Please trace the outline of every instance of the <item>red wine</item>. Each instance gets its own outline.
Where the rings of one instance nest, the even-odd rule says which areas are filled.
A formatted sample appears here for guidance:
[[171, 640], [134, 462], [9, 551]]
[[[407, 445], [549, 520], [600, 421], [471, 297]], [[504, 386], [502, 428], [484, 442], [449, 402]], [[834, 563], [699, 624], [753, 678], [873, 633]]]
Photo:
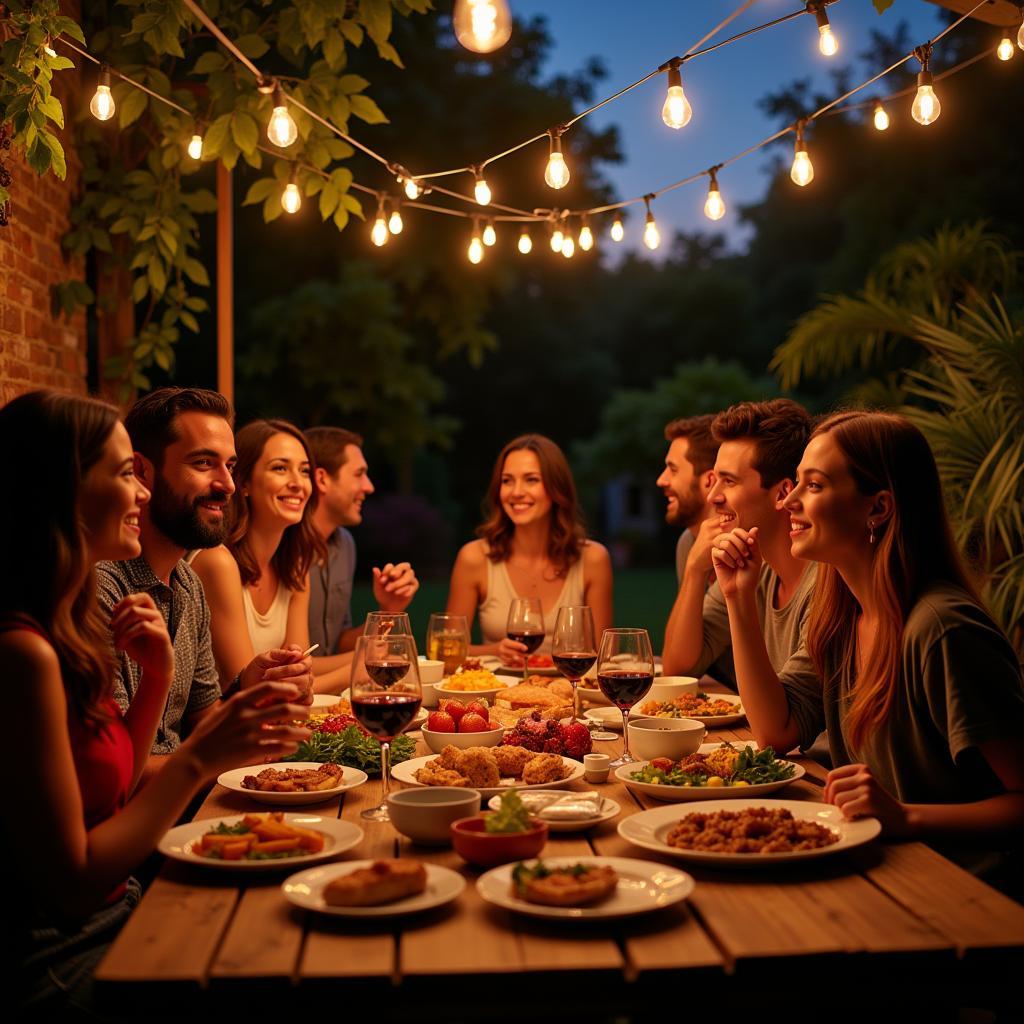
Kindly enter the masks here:
[[388, 742], [405, 730], [415, 717], [421, 705], [421, 696], [409, 693], [375, 693], [352, 699], [353, 715], [366, 731], [378, 739]]
[[646, 695], [652, 685], [654, 677], [652, 673], [623, 670], [607, 670], [598, 674], [598, 684], [605, 696], [618, 708], [630, 708]]
[[534, 653], [544, 640], [545, 633], [542, 631], [516, 631], [508, 631], [507, 635], [510, 640], [524, 644], [527, 649], [527, 654]]
[[373, 681], [382, 686], [390, 686], [402, 679], [409, 670], [410, 664], [407, 660], [391, 658], [379, 660], [366, 660], [365, 665], [367, 673]]
[[596, 662], [596, 653], [576, 652], [568, 652], [553, 655], [553, 662], [563, 676], [570, 680], [575, 679], [579, 681]]

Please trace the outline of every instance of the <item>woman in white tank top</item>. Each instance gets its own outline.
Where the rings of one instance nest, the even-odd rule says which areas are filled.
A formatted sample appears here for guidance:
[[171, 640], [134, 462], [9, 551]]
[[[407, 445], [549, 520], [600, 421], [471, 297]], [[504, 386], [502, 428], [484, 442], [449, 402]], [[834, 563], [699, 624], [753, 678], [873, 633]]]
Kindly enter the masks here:
[[517, 597], [540, 597], [544, 615], [545, 639], [540, 651], [550, 652], [551, 636], [559, 607], [588, 604], [592, 609], [598, 636], [612, 624], [612, 569], [606, 547], [586, 539], [571, 472], [562, 450], [550, 439], [536, 434], [520, 436], [505, 446], [497, 460], [487, 496], [488, 518], [477, 531], [480, 539], [468, 543], [459, 551], [452, 575], [447, 612], [465, 615], [470, 623], [479, 610], [482, 644], [470, 648], [472, 653], [495, 653], [508, 662], [522, 656], [526, 646], [507, 639], [505, 632], [510, 602]]

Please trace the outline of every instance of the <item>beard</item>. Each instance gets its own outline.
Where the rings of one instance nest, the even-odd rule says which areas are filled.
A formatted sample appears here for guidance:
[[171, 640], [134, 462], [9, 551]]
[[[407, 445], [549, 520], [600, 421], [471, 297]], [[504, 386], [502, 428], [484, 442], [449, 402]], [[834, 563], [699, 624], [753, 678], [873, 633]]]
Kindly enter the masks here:
[[697, 481], [694, 485], [686, 494], [674, 494], [677, 503], [675, 510], [666, 512], [666, 522], [671, 525], [687, 527], [700, 521], [705, 511], [706, 503]]
[[[182, 498], [167, 486], [160, 477], [155, 476], [149, 506], [149, 516], [153, 525], [177, 546], [189, 550], [215, 547], [223, 543], [229, 531], [229, 524], [227, 515], [229, 499], [224, 495], [212, 493], [198, 497], [192, 502]], [[211, 524], [204, 522], [201, 517], [200, 504], [206, 502], [223, 502], [225, 514], [219, 523]]]

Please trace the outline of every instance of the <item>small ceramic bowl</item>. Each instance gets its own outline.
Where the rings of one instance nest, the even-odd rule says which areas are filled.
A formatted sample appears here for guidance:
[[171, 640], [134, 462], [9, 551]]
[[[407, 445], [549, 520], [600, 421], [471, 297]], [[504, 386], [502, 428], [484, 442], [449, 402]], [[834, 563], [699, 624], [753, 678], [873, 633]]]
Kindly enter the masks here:
[[663, 701], [670, 701], [685, 694], [696, 694], [699, 689], [699, 681], [696, 677], [682, 676], [669, 676], [656, 678], [650, 690], [642, 703], [652, 700]]
[[438, 696], [434, 687], [444, 677], [444, 662], [437, 660], [426, 659], [420, 655], [418, 662], [422, 693], [422, 705], [426, 708], [435, 708], [438, 703]]
[[470, 864], [480, 867], [492, 867], [518, 860], [539, 856], [548, 838], [548, 824], [537, 818], [531, 818], [532, 830], [521, 833], [486, 833], [483, 815], [455, 820], [450, 826], [452, 843], [457, 853]]
[[462, 749], [477, 746], [489, 747], [500, 745], [505, 731], [503, 727], [479, 732], [459, 733], [430, 731], [425, 724], [421, 728], [421, 734], [425, 743], [433, 753], [440, 753], [443, 748], [450, 744]]
[[628, 723], [629, 747], [632, 754], [642, 761], [661, 757], [679, 760], [698, 750], [706, 731], [704, 723], [691, 719], [636, 718]]
[[476, 700], [485, 699], [489, 706], [493, 706], [497, 695], [507, 688], [507, 684], [503, 683], [495, 687], [478, 690], [466, 690], [448, 689], [452, 677], [446, 677], [441, 683], [435, 684], [434, 689], [438, 698], [452, 698], [467, 703]]
[[455, 821], [480, 812], [480, 795], [476, 790], [454, 787], [425, 787], [391, 792], [387, 798], [390, 819], [396, 830], [416, 843], [431, 845], [447, 845], [451, 843], [450, 824]]

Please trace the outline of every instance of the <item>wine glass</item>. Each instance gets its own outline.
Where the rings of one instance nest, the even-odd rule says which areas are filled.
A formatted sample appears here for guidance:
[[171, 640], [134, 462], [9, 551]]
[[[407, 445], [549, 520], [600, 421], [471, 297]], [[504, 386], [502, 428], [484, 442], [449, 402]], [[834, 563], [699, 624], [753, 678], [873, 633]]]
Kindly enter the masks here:
[[630, 709], [646, 695], [653, 684], [655, 667], [649, 635], [645, 629], [615, 628], [604, 630], [597, 662], [598, 685], [610, 702], [621, 710], [623, 721], [624, 751], [621, 757], [611, 762], [610, 767], [615, 768], [635, 761], [629, 750], [628, 722]]
[[426, 645], [428, 659], [444, 662], [444, 675], [451, 675], [460, 666], [467, 656], [469, 640], [469, 630], [466, 616], [444, 613], [431, 613], [428, 625]]
[[410, 620], [407, 612], [393, 612], [375, 611], [367, 614], [364, 630], [364, 635], [402, 635], [413, 636]]
[[590, 606], [563, 606], [558, 611], [552, 639], [552, 654], [554, 663], [560, 673], [571, 683], [573, 694], [572, 722], [577, 721], [577, 685], [597, 660], [597, 650], [592, 612]]
[[543, 642], [545, 634], [542, 606], [539, 597], [517, 598], [511, 602], [507, 621], [506, 634], [509, 639], [523, 644], [528, 648], [524, 656], [523, 675], [524, 683], [528, 677], [529, 657]]
[[390, 785], [390, 742], [411, 724], [421, 706], [422, 694], [415, 644], [411, 635], [389, 634], [358, 637], [352, 664], [350, 695], [353, 716], [365, 730], [380, 741], [383, 796], [380, 806], [362, 812], [362, 818], [375, 821], [389, 821], [387, 802]]

